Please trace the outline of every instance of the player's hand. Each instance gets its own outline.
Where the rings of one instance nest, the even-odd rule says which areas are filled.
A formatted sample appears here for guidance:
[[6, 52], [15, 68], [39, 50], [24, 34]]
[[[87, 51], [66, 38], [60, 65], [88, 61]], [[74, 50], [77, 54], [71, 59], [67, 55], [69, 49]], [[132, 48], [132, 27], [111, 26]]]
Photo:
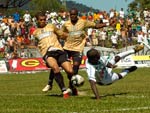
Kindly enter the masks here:
[[112, 65], [112, 68], [116, 68], [118, 66], [116, 65]]

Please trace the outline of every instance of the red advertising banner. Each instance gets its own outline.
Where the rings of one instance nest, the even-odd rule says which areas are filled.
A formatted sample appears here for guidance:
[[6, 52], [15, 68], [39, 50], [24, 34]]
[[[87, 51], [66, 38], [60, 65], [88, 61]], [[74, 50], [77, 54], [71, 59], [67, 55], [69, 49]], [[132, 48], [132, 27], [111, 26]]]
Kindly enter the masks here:
[[43, 70], [47, 70], [48, 69], [45, 64], [45, 63], [42, 58], [22, 58], [18, 59], [13, 59], [9, 60], [10, 70], [8, 71], [32, 71]]
[[[47, 68], [45, 63], [43, 59], [41, 58], [21, 58], [19, 59], [12, 59], [8, 61], [9, 63], [10, 68], [9, 71], [15, 71], [13, 72], [18, 71], [36, 71], [41, 70], [45, 70], [49, 69]], [[83, 56], [83, 58], [81, 62], [80, 68], [85, 68], [85, 66], [86, 56]], [[71, 62], [72, 64], [72, 61]]]
[[81, 63], [80, 68], [85, 68], [85, 64], [87, 57], [88, 56], [83, 56], [82, 59]]

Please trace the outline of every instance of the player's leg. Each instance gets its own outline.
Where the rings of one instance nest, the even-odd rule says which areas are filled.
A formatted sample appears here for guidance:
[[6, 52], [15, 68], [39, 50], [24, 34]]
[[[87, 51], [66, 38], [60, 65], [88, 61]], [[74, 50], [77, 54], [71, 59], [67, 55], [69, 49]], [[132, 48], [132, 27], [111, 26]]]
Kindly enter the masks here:
[[[65, 50], [67, 53], [69, 58], [72, 57], [73, 63], [73, 73], [74, 71], [73, 75], [74, 75], [78, 74], [78, 72], [81, 62], [82, 58], [82, 54], [79, 52], [73, 51]], [[72, 94], [73, 95], [75, 95], [73, 96], [78, 95], [78, 93], [77, 89], [73, 86], [70, 87]], [[70, 75], [68, 73], [68, 79]]]
[[129, 75], [127, 74], [134, 71], [138, 68], [136, 66], [132, 66], [130, 67], [125, 69], [120, 73], [114, 73], [110, 72], [107, 76], [106, 79], [104, 78], [101, 83], [103, 83], [100, 85], [108, 85], [113, 83], [123, 78], [127, 75]]
[[69, 81], [69, 86], [73, 84], [71, 84], [71, 79], [74, 73], [73, 70], [72, 65], [69, 59], [68, 60], [68, 56], [66, 52], [59, 52], [61, 53], [59, 57], [58, 58], [58, 62], [63, 69], [64, 69], [67, 74]]
[[[72, 95], [77, 95], [77, 91], [75, 87], [73, 85], [71, 81], [72, 76], [74, 75], [74, 71], [71, 63], [68, 59], [68, 56], [66, 51], [65, 53], [59, 56], [59, 60], [58, 61], [61, 65], [61, 66], [65, 71], [67, 74], [67, 76], [69, 80], [69, 86], [68, 90], [67, 88], [68, 92], [72, 93]], [[76, 92], [75, 94], [73, 93]]]
[[136, 66], [132, 66], [130, 67], [125, 69], [119, 74], [123, 77], [122, 78], [126, 76], [127, 74], [132, 72], [136, 70], [138, 68]]
[[57, 65], [57, 60], [56, 59], [52, 57], [48, 57], [46, 61], [47, 61], [48, 65], [50, 66], [54, 73], [54, 77], [62, 92], [63, 92], [64, 98], [68, 98], [69, 95], [68, 94], [66, 91], [66, 87], [65, 86], [63, 77], [61, 73], [60, 74], [60, 69], [58, 63]]
[[44, 92], [46, 92], [52, 89], [54, 76], [54, 72], [51, 68], [51, 70], [49, 74], [49, 78], [48, 83], [42, 90]]
[[72, 53], [71, 57], [72, 55], [73, 65], [74, 75], [78, 74], [79, 69], [82, 59], [82, 54], [79, 52], [72, 52]]
[[[73, 69], [71, 63], [68, 61], [66, 61], [62, 63], [61, 66], [65, 71], [67, 74], [67, 76], [69, 80], [69, 88], [72, 89], [74, 88], [73, 83], [72, 85], [71, 79], [73, 75]], [[69, 92], [71, 93], [70, 90]]]
[[136, 47], [130, 50], [123, 52], [120, 53], [114, 56], [114, 58], [112, 58], [109, 62], [114, 65], [115, 64], [121, 59], [126, 57], [132, 54], [134, 54], [139, 51], [143, 49], [145, 47], [142, 45], [137, 45]]
[[[72, 54], [73, 66], [74, 75], [77, 75], [79, 70], [80, 65], [82, 60], [82, 54], [79, 52], [75, 52]], [[77, 94], [78, 96], [78, 92], [76, 88], [74, 87], [71, 88], [72, 92], [72, 95], [76, 96]]]

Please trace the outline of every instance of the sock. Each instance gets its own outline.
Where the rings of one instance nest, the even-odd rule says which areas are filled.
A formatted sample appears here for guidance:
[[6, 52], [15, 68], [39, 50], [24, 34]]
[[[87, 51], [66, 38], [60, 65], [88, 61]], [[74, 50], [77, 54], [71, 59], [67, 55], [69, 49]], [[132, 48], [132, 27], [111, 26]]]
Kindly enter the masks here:
[[135, 53], [135, 50], [133, 49], [131, 50], [129, 50], [118, 54], [115, 56], [120, 56], [121, 58], [125, 58], [127, 56]]
[[54, 71], [52, 69], [49, 75], [49, 78], [48, 85], [51, 85], [52, 87], [53, 83], [54, 75]]
[[59, 73], [55, 73], [54, 77], [62, 92], [66, 90], [66, 87], [65, 86], [63, 77], [60, 72]]
[[72, 85], [71, 79], [73, 75], [69, 74], [67, 74], [67, 76], [69, 80], [69, 87], [70, 89], [74, 88], [73, 83]]
[[73, 65], [74, 75], [78, 74], [79, 66], [78, 65], [74, 65], [74, 67]]
[[124, 71], [119, 74], [123, 77], [125, 77], [128, 73], [128, 71]]
[[125, 58], [125, 57], [135, 53], [135, 50], [133, 49], [131, 50], [130, 50], [120, 53], [116, 55], [109, 61], [112, 65], [116, 64], [115, 57], [118, 56], [121, 58], [119, 59]]

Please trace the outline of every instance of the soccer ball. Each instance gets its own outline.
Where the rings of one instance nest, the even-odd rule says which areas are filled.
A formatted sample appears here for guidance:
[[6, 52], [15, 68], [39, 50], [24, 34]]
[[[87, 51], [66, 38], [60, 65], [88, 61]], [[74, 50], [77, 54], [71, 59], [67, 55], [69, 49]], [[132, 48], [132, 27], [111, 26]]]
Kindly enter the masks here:
[[78, 75], [74, 75], [71, 80], [71, 81], [73, 85], [78, 87], [83, 85], [84, 83], [84, 79], [81, 75], [77, 74]]

